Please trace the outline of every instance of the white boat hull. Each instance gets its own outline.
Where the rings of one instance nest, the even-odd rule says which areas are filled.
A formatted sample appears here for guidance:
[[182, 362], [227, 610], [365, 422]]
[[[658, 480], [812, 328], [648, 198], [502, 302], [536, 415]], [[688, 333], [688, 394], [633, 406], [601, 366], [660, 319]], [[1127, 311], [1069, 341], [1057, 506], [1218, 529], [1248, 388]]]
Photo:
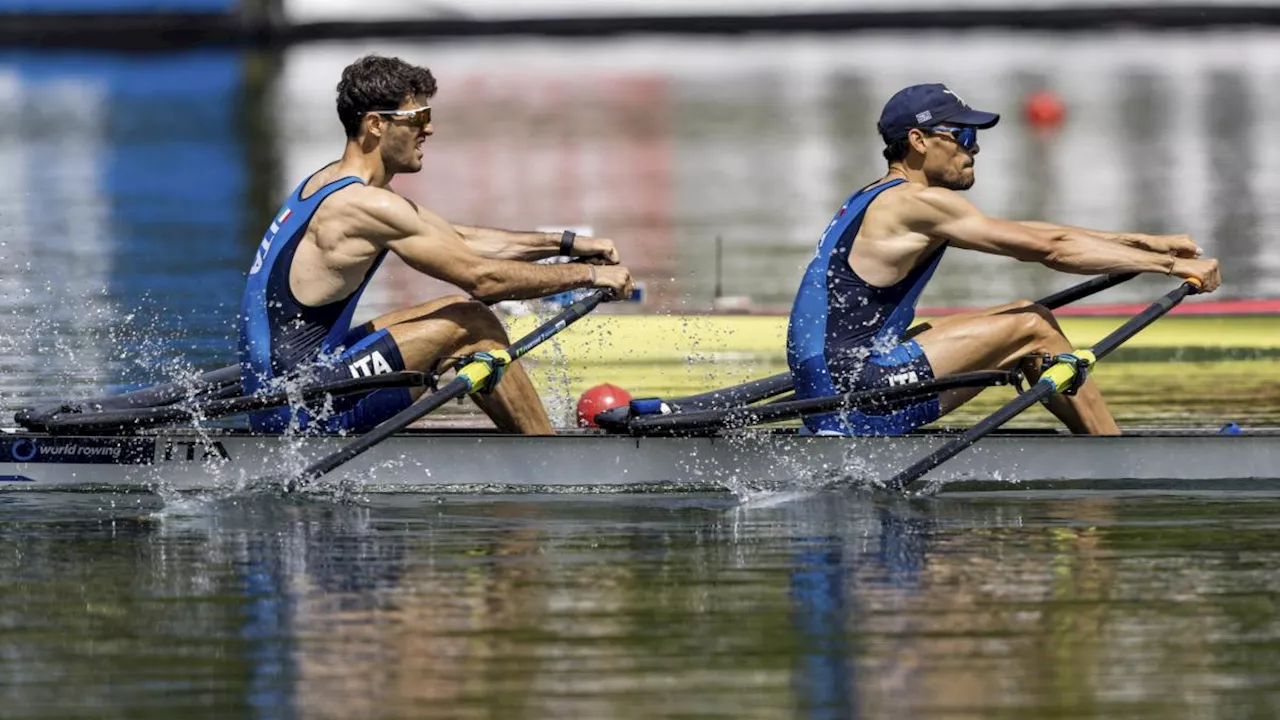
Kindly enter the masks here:
[[[647, 438], [586, 434], [531, 438], [487, 432], [410, 432], [385, 441], [325, 478], [322, 485], [355, 487], [364, 492], [691, 491], [743, 491], [871, 483], [883, 479], [947, 441], [946, 434], [923, 434], [897, 438], [858, 438], [816, 437], [763, 431], [723, 437]], [[947, 484], [943, 490], [1077, 488], [1280, 489], [1280, 429], [1221, 436], [1207, 432], [1146, 432], [1111, 438], [1040, 434], [1002, 434], [989, 437], [932, 472], [925, 480]], [[110, 489], [233, 490], [251, 485], [261, 478], [283, 478], [351, 440], [339, 437], [288, 438], [229, 433], [168, 432], [152, 436], [56, 436], [16, 433], [0, 437], [0, 490]]]

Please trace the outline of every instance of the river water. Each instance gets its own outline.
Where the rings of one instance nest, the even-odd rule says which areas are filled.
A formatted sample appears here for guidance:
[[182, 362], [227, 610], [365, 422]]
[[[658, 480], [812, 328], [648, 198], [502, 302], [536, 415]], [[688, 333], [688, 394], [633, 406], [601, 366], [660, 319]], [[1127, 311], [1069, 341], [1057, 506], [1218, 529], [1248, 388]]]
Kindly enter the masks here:
[[247, 498], [210, 504], [93, 496], [1, 496], [0, 691], [5, 717], [626, 718], [676, 717], [829, 718], [1264, 718], [1280, 711], [1280, 633], [1277, 498], [1125, 496], [975, 497], [892, 503], [849, 494], [738, 501], [719, 497], [390, 497], [336, 505]]
[[[296, 500], [250, 495], [226, 498], [0, 493], [0, 717], [562, 717], [1263, 718], [1280, 712], [1276, 496], [1094, 495], [952, 497], [900, 504], [861, 495], [516, 497], [415, 495]], [[507, 227], [585, 226], [614, 239], [648, 289], [647, 312], [705, 311], [719, 293], [746, 297], [756, 308], [784, 309], [820, 232], [843, 197], [881, 171], [873, 122], [885, 97], [909, 82], [944, 80], [973, 104], [1006, 114], [983, 138], [973, 199], [990, 214], [1118, 229], [1190, 233], [1224, 263], [1224, 299], [1280, 296], [1280, 146], [1267, 141], [1280, 69], [1273, 33], [1219, 32], [1202, 34], [790, 36], [776, 39], [334, 43], [267, 54], [197, 51], [168, 54], [0, 53], [0, 406], [82, 394], [230, 362], [242, 278], [267, 219], [296, 181], [337, 154], [341, 139], [331, 102], [339, 69], [361, 53], [375, 50], [431, 65], [442, 82], [424, 174], [397, 179], [397, 188], [458, 221]], [[978, 305], [1040, 295], [1067, 284], [1044, 269], [953, 251], [922, 302], [934, 306]], [[390, 263], [360, 308], [363, 317], [450, 291]], [[1020, 115], [1024, 98], [1047, 88], [1064, 98], [1068, 120], [1058, 129], [1031, 128]], [[1118, 287], [1103, 300], [1139, 302], [1159, 296], [1168, 284], [1153, 278]], [[1205, 380], [1186, 407], [1211, 408], [1235, 385]], [[1277, 400], [1265, 377], [1254, 404]]]

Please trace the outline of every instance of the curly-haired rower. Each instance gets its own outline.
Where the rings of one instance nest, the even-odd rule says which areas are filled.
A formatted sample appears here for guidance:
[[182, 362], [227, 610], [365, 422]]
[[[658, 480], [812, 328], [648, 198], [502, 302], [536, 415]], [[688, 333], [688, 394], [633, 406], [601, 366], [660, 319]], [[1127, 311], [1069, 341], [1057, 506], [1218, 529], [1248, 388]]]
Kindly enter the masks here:
[[[337, 114], [347, 136], [342, 156], [302, 181], [270, 222], [251, 265], [241, 305], [240, 354], [244, 392], [254, 392], [299, 375], [321, 382], [408, 370], [432, 372], [440, 358], [503, 348], [509, 343], [503, 327], [486, 305], [497, 300], [535, 298], [583, 287], [610, 288], [618, 298], [630, 295], [632, 281], [611, 240], [558, 233], [516, 232], [454, 224], [388, 188], [395, 174], [419, 172], [423, 165], [423, 145], [434, 133], [432, 101], [438, 90], [432, 71], [397, 58], [369, 54], [346, 67], [337, 86]], [[292, 427], [338, 432], [366, 432], [409, 405], [421, 391], [396, 388], [337, 398], [323, 412], [282, 408], [252, 415], [252, 427], [260, 432], [279, 432]], [[461, 288], [468, 296], [449, 296], [383, 315], [361, 326], [351, 327], [352, 315], [365, 288], [388, 251], [397, 255], [411, 268]], [[512, 365], [491, 392], [475, 399], [501, 430], [548, 435], [553, 429], [532, 384], [518, 365]], [[588, 263], [535, 265], [533, 261], [563, 253], [588, 258]]]

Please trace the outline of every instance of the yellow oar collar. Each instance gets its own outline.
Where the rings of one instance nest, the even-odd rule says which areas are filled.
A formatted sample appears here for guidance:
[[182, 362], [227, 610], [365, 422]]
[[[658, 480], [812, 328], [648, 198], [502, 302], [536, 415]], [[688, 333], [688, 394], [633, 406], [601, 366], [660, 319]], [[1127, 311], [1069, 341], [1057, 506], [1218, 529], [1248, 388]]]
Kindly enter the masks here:
[[1086, 381], [1088, 372], [1096, 363], [1097, 359], [1093, 352], [1087, 350], [1078, 350], [1073, 353], [1063, 353], [1053, 357], [1051, 366], [1044, 370], [1038, 382], [1050, 384], [1054, 392], [1072, 396]]

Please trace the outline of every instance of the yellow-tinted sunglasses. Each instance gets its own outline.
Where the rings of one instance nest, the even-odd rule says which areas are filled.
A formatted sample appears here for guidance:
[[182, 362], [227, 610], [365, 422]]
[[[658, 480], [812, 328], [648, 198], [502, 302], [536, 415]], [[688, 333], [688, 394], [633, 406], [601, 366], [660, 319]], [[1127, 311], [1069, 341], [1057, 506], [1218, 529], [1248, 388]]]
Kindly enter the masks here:
[[403, 110], [388, 110], [368, 111], [372, 114], [384, 116], [390, 116], [405, 121], [408, 125], [424, 128], [431, 123], [432, 115], [432, 110], [431, 106], [427, 105], [415, 109]]

